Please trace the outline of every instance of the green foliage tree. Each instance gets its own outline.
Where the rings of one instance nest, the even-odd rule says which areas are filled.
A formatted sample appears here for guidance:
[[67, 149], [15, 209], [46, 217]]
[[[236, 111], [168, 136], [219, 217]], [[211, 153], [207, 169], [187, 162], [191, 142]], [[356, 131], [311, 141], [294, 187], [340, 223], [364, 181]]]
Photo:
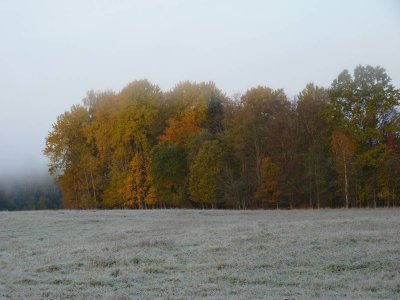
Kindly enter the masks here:
[[188, 172], [187, 167], [186, 154], [183, 148], [169, 143], [170, 142], [163, 142], [154, 148], [152, 152], [152, 177], [154, 186], [160, 196], [161, 202], [163, 206], [176, 206], [181, 207], [185, 205], [187, 201], [186, 196], [186, 177]]
[[383, 163], [386, 146], [386, 136], [398, 131], [398, 112], [396, 108], [400, 103], [400, 91], [390, 84], [391, 79], [382, 67], [363, 66], [359, 66], [355, 68], [353, 76], [346, 70], [341, 73], [334, 81], [330, 90], [330, 104], [326, 113], [326, 119], [335, 127], [349, 133], [357, 145], [356, 161], [357, 171], [357, 188], [360, 192], [358, 197], [360, 202], [372, 203], [376, 206], [378, 190], [378, 168]]
[[190, 195], [193, 201], [202, 207], [209, 207], [216, 208], [223, 198], [223, 188], [224, 180], [223, 182], [224, 160], [224, 150], [221, 144], [218, 140], [213, 140], [209, 141], [205, 141], [195, 157], [190, 167], [189, 188]]

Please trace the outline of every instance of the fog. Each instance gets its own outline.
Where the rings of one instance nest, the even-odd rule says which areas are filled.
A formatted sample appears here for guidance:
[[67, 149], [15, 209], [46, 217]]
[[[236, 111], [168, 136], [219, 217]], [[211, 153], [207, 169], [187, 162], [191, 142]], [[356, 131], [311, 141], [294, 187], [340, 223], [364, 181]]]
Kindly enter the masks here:
[[88, 90], [120, 89], [132, 80], [146, 78], [166, 91], [182, 80], [201, 81], [214, 81], [221, 90], [231, 95], [257, 85], [265, 85], [275, 88], [284, 88], [288, 96], [294, 96], [304, 88], [307, 82], [312, 81], [319, 85], [329, 86], [333, 79], [344, 69], [353, 70], [357, 64], [380, 65], [386, 69], [396, 87], [400, 87], [400, 2], [395, 0], [379, 1], [278, 1], [183, 1], [178, 0], [164, 1], [23, 1], [1, 0], [0, 8], [0, 179], [45, 172], [47, 161], [42, 152], [46, 135], [59, 114], [80, 102]]

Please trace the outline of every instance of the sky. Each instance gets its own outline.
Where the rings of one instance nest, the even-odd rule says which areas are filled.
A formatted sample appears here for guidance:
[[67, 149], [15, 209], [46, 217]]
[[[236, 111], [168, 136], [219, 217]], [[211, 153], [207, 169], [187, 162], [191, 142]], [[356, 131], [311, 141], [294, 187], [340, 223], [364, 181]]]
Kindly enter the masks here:
[[384, 67], [396, 87], [400, 88], [400, 0], [288, 1], [182, 0], [145, 0], [141, 1], [109, 0], [28, 1], [16, 0], [0, 0], [0, 178], [39, 173], [47, 170], [47, 159], [42, 153], [46, 136], [59, 115], [75, 104], [79, 104], [89, 90], [120, 90], [132, 80], [147, 79], [167, 91], [180, 81], [212, 81], [229, 96], [259, 85], [284, 89], [290, 98], [300, 92], [309, 81], [327, 87], [343, 69], [353, 70], [358, 64]]

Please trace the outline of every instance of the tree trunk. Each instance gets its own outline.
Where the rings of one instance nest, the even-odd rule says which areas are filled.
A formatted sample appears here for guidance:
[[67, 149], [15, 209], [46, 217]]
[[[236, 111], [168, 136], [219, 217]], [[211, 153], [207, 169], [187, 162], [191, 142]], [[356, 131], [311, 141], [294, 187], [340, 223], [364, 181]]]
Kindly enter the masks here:
[[344, 169], [345, 188], [345, 208], [347, 209], [349, 207], [348, 190], [348, 185], [347, 170], [346, 159], [345, 155], [345, 151], [343, 151], [343, 155]]
[[94, 208], [97, 209], [97, 200], [96, 191], [94, 183], [93, 174], [94, 173], [90, 172], [91, 178], [92, 187], [93, 191], [94, 201]]
[[318, 180], [317, 169], [316, 162], [314, 162], [314, 173], [315, 177], [316, 191], [317, 205], [317, 209], [320, 209], [320, 200], [319, 187]]
[[376, 192], [374, 187], [373, 197], [374, 201], [374, 207], [375, 209], [377, 205], [376, 202]]
[[91, 200], [90, 188], [87, 174], [85, 171], [84, 175], [85, 173], [85, 179], [87, 192], [88, 198], [87, 203], [85, 208], [87, 209], [90, 208], [90, 201], [91, 203], [90, 198]]
[[312, 209], [313, 209], [312, 191], [312, 188], [311, 177], [309, 177], [309, 208]]

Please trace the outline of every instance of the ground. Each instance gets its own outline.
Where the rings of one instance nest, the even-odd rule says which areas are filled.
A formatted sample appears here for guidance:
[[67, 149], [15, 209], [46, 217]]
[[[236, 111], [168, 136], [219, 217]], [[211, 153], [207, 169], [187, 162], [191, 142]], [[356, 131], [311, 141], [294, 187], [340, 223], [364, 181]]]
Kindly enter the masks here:
[[121, 299], [142, 298], [146, 299], [163, 298], [186, 299], [191, 298], [270, 299], [308, 299], [312, 298], [335, 299], [400, 299], [400, 209], [378, 209], [340, 210], [253, 211], [177, 210], [119, 211], [66, 211], [0, 212], [0, 298], [23, 299]]

